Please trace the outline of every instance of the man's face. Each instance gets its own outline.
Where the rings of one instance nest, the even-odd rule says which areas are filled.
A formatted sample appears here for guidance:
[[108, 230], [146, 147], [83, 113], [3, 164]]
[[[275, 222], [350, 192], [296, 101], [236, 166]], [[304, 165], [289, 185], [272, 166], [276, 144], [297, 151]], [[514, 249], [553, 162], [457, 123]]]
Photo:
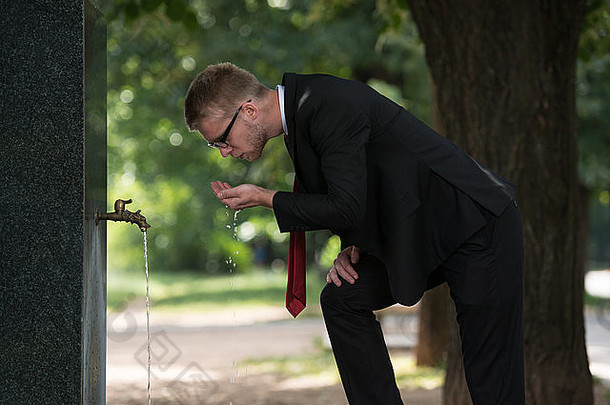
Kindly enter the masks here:
[[[225, 140], [226, 146], [218, 148], [222, 156], [244, 159], [251, 161], [257, 160], [260, 156], [268, 138], [265, 131], [257, 120], [252, 119], [252, 113], [257, 114], [247, 103], [238, 114]], [[208, 143], [218, 142], [231, 123], [231, 118], [219, 119], [210, 117], [200, 119], [199, 126], [199, 131]]]

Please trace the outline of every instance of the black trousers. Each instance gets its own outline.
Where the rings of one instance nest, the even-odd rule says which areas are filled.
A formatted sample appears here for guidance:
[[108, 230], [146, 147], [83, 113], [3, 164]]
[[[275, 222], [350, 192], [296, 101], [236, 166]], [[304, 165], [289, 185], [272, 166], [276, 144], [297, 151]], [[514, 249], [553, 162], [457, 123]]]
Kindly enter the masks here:
[[[488, 223], [470, 238], [436, 270], [447, 281], [456, 309], [462, 343], [463, 362], [468, 386], [474, 405], [524, 405], [524, 374], [522, 313], [523, 303], [523, 233], [520, 213], [515, 203], [510, 205], [499, 218], [480, 208]], [[373, 256], [364, 254], [355, 266], [360, 278], [353, 285], [343, 281], [340, 288], [331, 283], [324, 288], [321, 295], [321, 306], [332, 347], [346, 395], [351, 405], [381, 405], [402, 404], [391, 363], [380, 326], [372, 311], [394, 304], [386, 271], [383, 264]]]

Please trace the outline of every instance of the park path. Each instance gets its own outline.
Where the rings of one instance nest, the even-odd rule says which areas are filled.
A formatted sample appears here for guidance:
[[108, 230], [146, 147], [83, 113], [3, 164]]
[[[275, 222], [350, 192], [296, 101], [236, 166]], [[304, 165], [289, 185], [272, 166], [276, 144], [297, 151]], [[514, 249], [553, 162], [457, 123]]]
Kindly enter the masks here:
[[[153, 348], [152, 385], [154, 404], [245, 405], [263, 404], [268, 405], [317, 405], [343, 405], [347, 403], [335, 376], [315, 378], [291, 378], [270, 374], [248, 373], [248, 369], [241, 364], [242, 360], [310, 353], [319, 351], [319, 344], [327, 339], [322, 319], [317, 317], [293, 320], [282, 308], [267, 308], [201, 315], [153, 314], [151, 326]], [[146, 335], [144, 314], [128, 310], [118, 314], [110, 314], [108, 320], [107, 401], [109, 405], [142, 404], [146, 396]], [[599, 399], [595, 405], [610, 405], [610, 400], [603, 397], [603, 391], [610, 389], [610, 331], [601, 326], [592, 312], [587, 312], [587, 344], [591, 371], [604, 385], [597, 388]], [[414, 339], [409, 330], [399, 329], [391, 321], [386, 323], [387, 344], [397, 347], [390, 353], [405, 356], [414, 355], [407, 347]], [[414, 405], [438, 405], [441, 400], [441, 388], [402, 391], [404, 402]]]
[[[318, 352], [327, 339], [323, 321], [319, 316], [294, 320], [283, 308], [267, 308], [201, 315], [153, 314], [151, 325], [152, 347], [152, 387], [154, 404], [245, 405], [261, 404], [270, 405], [290, 404], [295, 405], [346, 405], [345, 397], [336, 375], [313, 378], [291, 378], [271, 374], [249, 373], [247, 367], [241, 364], [242, 360], [286, 356]], [[141, 404], [146, 397], [146, 364], [147, 360], [145, 314], [128, 309], [120, 314], [108, 314], [107, 404], [111, 405], [126, 404]], [[432, 405], [440, 401], [440, 387], [430, 390], [421, 389], [408, 391], [409, 404]], [[399, 355], [412, 355], [402, 348]]]

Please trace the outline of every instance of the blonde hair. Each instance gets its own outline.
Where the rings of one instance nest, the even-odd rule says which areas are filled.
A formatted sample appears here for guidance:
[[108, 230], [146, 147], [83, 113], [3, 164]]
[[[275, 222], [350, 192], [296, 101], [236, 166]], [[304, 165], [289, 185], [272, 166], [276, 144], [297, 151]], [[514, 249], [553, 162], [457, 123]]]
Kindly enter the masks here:
[[249, 99], [257, 99], [266, 89], [253, 74], [228, 62], [210, 65], [196, 76], [189, 86], [184, 103], [186, 124], [190, 131], [198, 130], [200, 118], [211, 116], [219, 118], [228, 118], [232, 116], [240, 105]]

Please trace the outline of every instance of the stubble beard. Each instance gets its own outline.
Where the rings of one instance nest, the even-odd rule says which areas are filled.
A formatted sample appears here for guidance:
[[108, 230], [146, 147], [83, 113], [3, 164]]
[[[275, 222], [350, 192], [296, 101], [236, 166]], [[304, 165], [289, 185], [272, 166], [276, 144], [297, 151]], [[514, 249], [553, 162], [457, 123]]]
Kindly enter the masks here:
[[257, 123], [252, 124], [248, 123], [248, 125], [250, 132], [250, 141], [251, 149], [246, 155], [246, 160], [253, 161], [259, 159], [265, 146], [268, 139], [267, 133], [261, 124]]

